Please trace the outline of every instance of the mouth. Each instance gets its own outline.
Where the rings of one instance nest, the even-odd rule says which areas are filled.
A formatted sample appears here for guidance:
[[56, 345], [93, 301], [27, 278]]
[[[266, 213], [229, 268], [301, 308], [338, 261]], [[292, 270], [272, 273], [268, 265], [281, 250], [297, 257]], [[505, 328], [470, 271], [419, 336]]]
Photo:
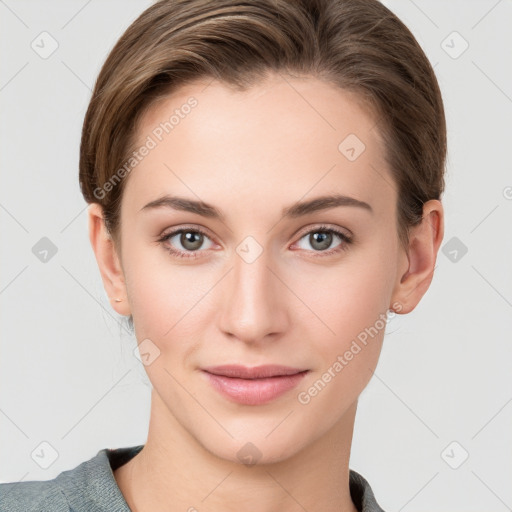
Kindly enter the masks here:
[[230, 401], [245, 405], [262, 405], [275, 399], [296, 387], [303, 378], [311, 370], [307, 369], [294, 368], [278, 365], [267, 365], [250, 368], [238, 365], [226, 365], [201, 369], [213, 388]]
[[247, 367], [239, 365], [223, 365], [221, 366], [209, 367], [202, 369], [210, 374], [234, 378], [245, 379], [259, 379], [295, 375], [309, 370], [306, 369], [302, 369], [279, 365], [265, 365], [254, 367]]

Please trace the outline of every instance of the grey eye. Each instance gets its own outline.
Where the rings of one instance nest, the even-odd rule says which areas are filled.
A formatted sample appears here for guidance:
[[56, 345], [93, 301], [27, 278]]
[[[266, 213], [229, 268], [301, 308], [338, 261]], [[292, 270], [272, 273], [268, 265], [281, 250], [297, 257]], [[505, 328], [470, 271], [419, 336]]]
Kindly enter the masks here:
[[[314, 251], [324, 251], [328, 249], [332, 248], [331, 245], [335, 237], [336, 237], [343, 241], [341, 236], [330, 231], [317, 229], [308, 233], [301, 238], [301, 241], [306, 239]], [[302, 249], [311, 250], [310, 248], [301, 246], [299, 242], [299, 247]]]
[[178, 250], [191, 251], [196, 251], [201, 248], [205, 241], [210, 239], [207, 236], [200, 232], [195, 230], [190, 229], [188, 230], [180, 230], [170, 234], [168, 237], [169, 242], [176, 248], [176, 242], [172, 242], [173, 239], [177, 239], [181, 245], [181, 247], [177, 247]]

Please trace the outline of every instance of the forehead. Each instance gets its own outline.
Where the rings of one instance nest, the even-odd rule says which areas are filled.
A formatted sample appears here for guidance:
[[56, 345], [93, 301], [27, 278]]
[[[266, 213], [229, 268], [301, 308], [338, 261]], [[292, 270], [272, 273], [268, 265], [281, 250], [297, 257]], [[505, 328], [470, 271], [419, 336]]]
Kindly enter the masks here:
[[280, 202], [296, 201], [308, 193], [316, 195], [336, 190], [364, 200], [377, 194], [375, 201], [389, 202], [394, 193], [394, 183], [389, 175], [375, 117], [358, 95], [312, 77], [295, 78], [275, 75], [242, 92], [218, 81], [197, 81], [183, 86], [151, 107], [141, 119], [137, 128], [137, 149], [152, 140], [151, 148], [130, 173], [125, 194], [131, 194], [139, 207], [159, 194], [177, 192], [195, 195], [207, 201], [214, 194], [222, 200], [229, 190], [234, 190], [251, 200], [255, 195], [268, 200], [282, 198]]
[[[239, 91], [229, 84], [215, 80], [198, 80], [184, 85], [152, 105], [143, 115], [137, 130], [139, 141], [162, 124], [172, 119], [170, 132], [175, 135], [184, 130], [179, 125], [193, 124], [196, 139], [214, 140], [216, 134], [233, 132], [243, 136], [238, 130], [241, 126], [252, 133], [259, 132], [261, 142], [265, 141], [265, 135], [287, 127], [289, 131], [282, 131], [282, 138], [292, 138], [300, 128], [302, 135], [312, 135], [319, 130], [325, 137], [330, 131], [333, 137], [327, 137], [326, 143], [336, 142], [348, 130], [353, 130], [362, 139], [378, 138], [375, 115], [368, 105], [364, 103], [362, 95], [343, 89], [314, 77], [293, 77], [277, 74], [273, 74], [244, 91]], [[310, 137], [317, 142], [319, 137]], [[187, 118], [193, 119], [184, 124]], [[274, 139], [269, 134], [268, 139]]]

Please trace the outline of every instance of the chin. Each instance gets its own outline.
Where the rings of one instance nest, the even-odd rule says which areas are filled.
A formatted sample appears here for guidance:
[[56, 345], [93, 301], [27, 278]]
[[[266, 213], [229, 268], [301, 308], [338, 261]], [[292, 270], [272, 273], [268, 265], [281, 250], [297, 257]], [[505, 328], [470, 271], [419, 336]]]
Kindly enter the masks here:
[[255, 435], [252, 442], [250, 435], [245, 435], [244, 440], [228, 438], [230, 440], [224, 439], [225, 446], [220, 446], [220, 440], [209, 438], [202, 446], [215, 457], [242, 466], [252, 467], [278, 463], [283, 462], [292, 457], [299, 451], [299, 443], [288, 436], [284, 435], [287, 440], [284, 443], [282, 438], [276, 436], [276, 439], [266, 439], [261, 435]]

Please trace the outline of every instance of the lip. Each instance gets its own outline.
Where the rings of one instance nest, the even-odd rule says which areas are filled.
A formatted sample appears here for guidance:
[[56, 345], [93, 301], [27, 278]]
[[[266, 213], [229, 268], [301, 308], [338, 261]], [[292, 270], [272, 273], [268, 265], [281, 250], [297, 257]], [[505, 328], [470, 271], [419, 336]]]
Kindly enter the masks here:
[[224, 365], [201, 369], [203, 373], [207, 378], [212, 387], [226, 397], [234, 402], [246, 405], [259, 405], [267, 403], [277, 398], [297, 386], [309, 370], [305, 370], [278, 365], [267, 365], [250, 368], [238, 365]]

